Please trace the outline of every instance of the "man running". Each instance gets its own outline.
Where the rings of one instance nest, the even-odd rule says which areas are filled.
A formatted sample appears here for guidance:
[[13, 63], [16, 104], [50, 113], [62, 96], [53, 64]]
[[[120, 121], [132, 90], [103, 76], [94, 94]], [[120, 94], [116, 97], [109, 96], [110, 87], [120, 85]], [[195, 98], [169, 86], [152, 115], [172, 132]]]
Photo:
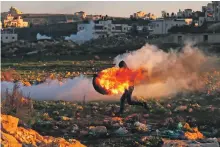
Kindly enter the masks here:
[[[122, 96], [121, 95], [120, 104], [120, 109], [119, 114], [122, 114], [124, 111], [125, 100], [127, 99], [127, 103], [130, 105], [137, 105], [142, 106], [146, 109], [148, 109], [146, 102], [143, 102], [133, 101], [131, 95], [132, 97], [132, 93], [134, 89], [134, 85], [130, 86], [129, 87], [129, 88], [125, 90]], [[119, 64], [119, 68], [125, 68], [130, 69], [126, 66], [128, 65], [123, 61], [122, 60]]]
[[[130, 105], [137, 105], [142, 106], [146, 109], [150, 109], [147, 106], [146, 102], [142, 102], [134, 101], [132, 99], [132, 93], [134, 89], [134, 85], [132, 85], [127, 88], [129, 89], [125, 89], [125, 90], [122, 96], [121, 95], [120, 104], [120, 112], [119, 110], [118, 115], [122, 114], [124, 111], [125, 100], [127, 99], [127, 103]], [[100, 93], [105, 95], [106, 93], [106, 91], [105, 91], [97, 85], [95, 81], [98, 75], [96, 73], [93, 77], [93, 86], [96, 91]], [[122, 60], [119, 64], [119, 68], [125, 68], [130, 69], [126, 66], [128, 65], [123, 61]]]

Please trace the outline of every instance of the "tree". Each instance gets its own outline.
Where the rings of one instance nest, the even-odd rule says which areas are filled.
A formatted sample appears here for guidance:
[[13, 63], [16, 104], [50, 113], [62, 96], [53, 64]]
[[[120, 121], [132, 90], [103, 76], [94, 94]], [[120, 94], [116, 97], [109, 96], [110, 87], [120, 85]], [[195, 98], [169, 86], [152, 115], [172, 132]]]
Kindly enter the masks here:
[[29, 26], [31, 29], [33, 27], [33, 23], [31, 22]]
[[108, 19], [108, 15], [106, 15], [104, 19], [107, 20]]
[[173, 11], [171, 14], [171, 17], [174, 17], [175, 15]]
[[150, 31], [149, 33], [148, 27], [143, 27], [143, 32], [148, 35], [149, 35]]
[[169, 13], [166, 13], [166, 16], [169, 17]]
[[189, 18], [192, 18], [192, 14], [189, 14]]
[[133, 25], [132, 26], [132, 33], [137, 34], [138, 34], [137, 25], [135, 24]]
[[130, 18], [132, 21], [136, 21], [138, 19], [136, 18], [132, 15], [131, 14]]
[[185, 14], [183, 12], [182, 17], [185, 18]]
[[165, 18], [166, 18], [166, 13], [167, 15], [166, 11], [163, 10], [161, 13], [162, 13], [162, 17]]

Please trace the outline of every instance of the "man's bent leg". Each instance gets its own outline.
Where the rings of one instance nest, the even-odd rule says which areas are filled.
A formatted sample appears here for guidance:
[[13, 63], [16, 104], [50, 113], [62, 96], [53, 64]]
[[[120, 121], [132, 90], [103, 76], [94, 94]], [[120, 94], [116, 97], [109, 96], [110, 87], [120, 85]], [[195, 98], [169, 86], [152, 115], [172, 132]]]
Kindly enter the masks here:
[[127, 96], [127, 103], [130, 105], [135, 105], [142, 106], [146, 109], [148, 109], [147, 103], [145, 102], [132, 101], [132, 93], [134, 88], [131, 88], [128, 93]]
[[122, 114], [124, 110], [125, 102], [126, 96], [127, 98], [127, 93], [125, 92], [122, 96], [120, 100], [120, 112], [118, 113]]

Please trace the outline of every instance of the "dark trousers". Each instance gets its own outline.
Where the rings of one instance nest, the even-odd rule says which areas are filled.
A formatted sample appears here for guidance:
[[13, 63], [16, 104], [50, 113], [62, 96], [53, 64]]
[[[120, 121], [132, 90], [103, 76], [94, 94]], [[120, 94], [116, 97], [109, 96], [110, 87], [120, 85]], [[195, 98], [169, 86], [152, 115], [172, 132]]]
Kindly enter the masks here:
[[127, 99], [127, 103], [130, 105], [135, 105], [144, 106], [144, 103], [143, 102], [133, 101], [132, 100], [131, 95], [132, 97], [132, 93], [134, 89], [133, 85], [131, 88], [130, 86], [128, 90], [125, 90], [125, 91], [122, 96], [120, 100], [120, 113], [123, 113], [125, 104], [125, 100]]

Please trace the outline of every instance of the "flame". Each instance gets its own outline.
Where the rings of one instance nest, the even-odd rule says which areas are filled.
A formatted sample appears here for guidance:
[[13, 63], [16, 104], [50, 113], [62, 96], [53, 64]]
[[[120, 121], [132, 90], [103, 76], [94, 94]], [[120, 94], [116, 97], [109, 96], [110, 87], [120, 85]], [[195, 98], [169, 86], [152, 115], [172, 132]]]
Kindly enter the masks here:
[[112, 67], [114, 68], [109, 68], [104, 70], [99, 73], [97, 79], [96, 78], [96, 83], [106, 90], [108, 94], [117, 94], [122, 93], [131, 86], [140, 83], [144, 78], [144, 70], [140, 69], [136, 70], [131, 70], [127, 68], [122, 68]]

